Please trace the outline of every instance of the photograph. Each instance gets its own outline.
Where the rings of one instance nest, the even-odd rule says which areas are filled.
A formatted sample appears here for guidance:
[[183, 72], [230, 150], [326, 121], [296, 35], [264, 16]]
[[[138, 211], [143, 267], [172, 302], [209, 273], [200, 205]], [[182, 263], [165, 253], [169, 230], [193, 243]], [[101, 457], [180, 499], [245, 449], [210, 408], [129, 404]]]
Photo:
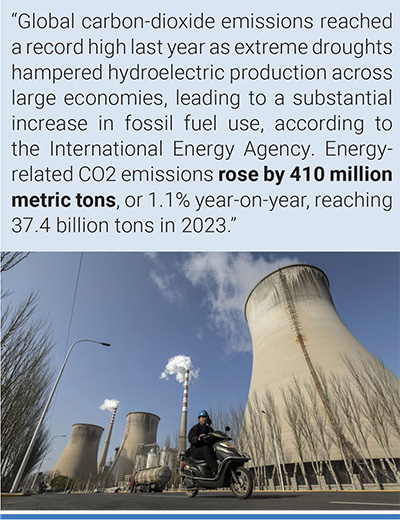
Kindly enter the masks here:
[[1, 323], [1, 520], [400, 520], [400, 299], [399, 0], [267, 1], [98, 0], [2, 0], [0, 229]]
[[7, 510], [226, 510], [393, 509], [398, 507], [400, 448], [399, 441], [399, 253], [335, 252], [210, 252], [142, 253], [110, 252], [20, 253], [2, 252], [2, 509]]

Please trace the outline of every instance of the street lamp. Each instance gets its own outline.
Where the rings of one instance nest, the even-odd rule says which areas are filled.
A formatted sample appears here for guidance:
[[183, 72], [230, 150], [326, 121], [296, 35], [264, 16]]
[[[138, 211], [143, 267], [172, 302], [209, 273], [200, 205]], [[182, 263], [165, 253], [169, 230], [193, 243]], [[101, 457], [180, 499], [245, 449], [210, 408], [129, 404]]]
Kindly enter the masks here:
[[31, 454], [41, 426], [43, 422], [58, 384], [66, 364], [73, 348], [77, 343], [84, 342], [89, 342], [98, 344], [109, 347], [111, 345], [108, 343], [86, 339], [76, 341], [71, 345], [65, 358], [59, 373], [50, 394], [36, 428], [22, 462], [14, 481], [10, 491], [11, 493], [15, 493], [17, 490], [29, 458]]
[[33, 490], [37, 479], [40, 473], [41, 468], [51, 445], [52, 440], [56, 438], [62, 437], [66, 437], [66, 435], [58, 435], [51, 437], [50, 442], [49, 440], [48, 446], [44, 453], [44, 455], [41, 462], [37, 472], [33, 481], [31, 485], [31, 489]]

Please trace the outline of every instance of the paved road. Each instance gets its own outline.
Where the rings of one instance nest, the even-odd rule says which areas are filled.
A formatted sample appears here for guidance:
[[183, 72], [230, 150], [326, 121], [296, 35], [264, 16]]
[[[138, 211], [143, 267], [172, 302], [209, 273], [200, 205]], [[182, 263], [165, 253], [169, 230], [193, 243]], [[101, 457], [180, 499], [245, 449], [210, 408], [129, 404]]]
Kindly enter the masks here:
[[117, 494], [51, 494], [13, 497], [2, 497], [2, 510], [102, 510], [106, 511], [127, 510], [140, 510], [144, 511], [157, 510], [163, 511], [182, 510], [244, 510], [248, 511], [295, 510], [383, 510], [390, 512], [397, 512], [400, 508], [400, 493], [396, 491], [371, 491], [365, 492], [256, 492], [247, 500], [238, 500], [230, 492], [200, 492], [195, 498], [189, 499], [183, 493]]

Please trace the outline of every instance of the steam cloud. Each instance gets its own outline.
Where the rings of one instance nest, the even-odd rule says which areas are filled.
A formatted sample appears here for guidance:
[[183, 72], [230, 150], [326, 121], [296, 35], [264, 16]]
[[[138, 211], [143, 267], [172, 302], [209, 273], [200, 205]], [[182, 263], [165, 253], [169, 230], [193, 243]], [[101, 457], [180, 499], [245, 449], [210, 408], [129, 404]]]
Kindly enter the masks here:
[[200, 369], [194, 369], [192, 362], [190, 357], [183, 355], [178, 355], [169, 359], [169, 360], [164, 370], [160, 375], [160, 379], [168, 380], [170, 375], [171, 376], [175, 375], [176, 380], [180, 383], [184, 383], [185, 371], [190, 369], [190, 378], [197, 379], [199, 375]]
[[111, 412], [116, 408], [118, 407], [119, 403], [120, 402], [114, 399], [105, 399], [103, 403], [99, 408], [101, 409], [99, 410], [107, 410]]

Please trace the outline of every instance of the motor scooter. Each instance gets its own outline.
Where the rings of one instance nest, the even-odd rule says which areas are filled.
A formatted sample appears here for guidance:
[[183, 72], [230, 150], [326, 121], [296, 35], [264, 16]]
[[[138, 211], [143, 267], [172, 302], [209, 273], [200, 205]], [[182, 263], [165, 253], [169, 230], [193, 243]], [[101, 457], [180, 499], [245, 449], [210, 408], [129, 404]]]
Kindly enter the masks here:
[[205, 461], [192, 458], [188, 449], [181, 454], [180, 476], [183, 489], [186, 495], [191, 498], [196, 496], [200, 488], [209, 489], [213, 489], [230, 487], [233, 494], [240, 499], [247, 499], [252, 494], [253, 488], [253, 481], [251, 473], [248, 469], [242, 466], [251, 458], [244, 453], [240, 453], [235, 445], [231, 441], [233, 440], [227, 434], [229, 427], [226, 427], [225, 432], [217, 431], [207, 434], [204, 439], [213, 449], [219, 463], [216, 475], [212, 475], [209, 467]]

